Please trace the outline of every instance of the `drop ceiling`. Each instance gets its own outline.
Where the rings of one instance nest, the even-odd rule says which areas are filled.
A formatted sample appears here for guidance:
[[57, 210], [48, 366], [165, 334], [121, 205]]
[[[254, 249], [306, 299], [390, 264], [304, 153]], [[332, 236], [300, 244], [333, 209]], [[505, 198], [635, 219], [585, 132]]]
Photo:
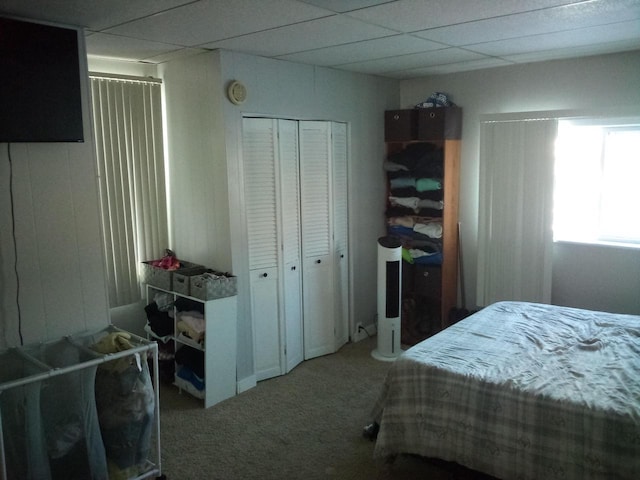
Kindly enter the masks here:
[[22, 0], [1, 0], [0, 14], [46, 22], [79, 26], [85, 29], [88, 55], [138, 62], [161, 63], [180, 57], [215, 49], [224, 49], [272, 58], [400, 79], [554, 59], [567, 58], [640, 49], [640, 0], [302, 0]]

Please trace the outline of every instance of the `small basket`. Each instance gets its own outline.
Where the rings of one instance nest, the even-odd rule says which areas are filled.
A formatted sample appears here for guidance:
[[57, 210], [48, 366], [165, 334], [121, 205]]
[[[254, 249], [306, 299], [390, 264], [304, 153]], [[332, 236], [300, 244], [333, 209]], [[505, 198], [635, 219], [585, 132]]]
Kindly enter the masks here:
[[185, 268], [174, 271], [172, 278], [172, 291], [183, 295], [190, 296], [190, 277], [202, 274], [207, 271], [206, 267], [199, 265], [189, 268]]
[[203, 300], [209, 300], [233, 296], [237, 295], [237, 277], [226, 273], [218, 272], [211, 270], [207, 270], [204, 274], [189, 276], [190, 286], [190, 296]]
[[174, 278], [176, 274], [189, 276], [190, 272], [202, 273], [207, 269], [201, 265], [185, 261], [180, 261], [180, 268], [173, 270], [169, 270], [154, 266], [153, 263], [156, 261], [146, 261], [142, 263], [142, 283], [144, 283], [168, 291], [173, 291], [174, 287]]

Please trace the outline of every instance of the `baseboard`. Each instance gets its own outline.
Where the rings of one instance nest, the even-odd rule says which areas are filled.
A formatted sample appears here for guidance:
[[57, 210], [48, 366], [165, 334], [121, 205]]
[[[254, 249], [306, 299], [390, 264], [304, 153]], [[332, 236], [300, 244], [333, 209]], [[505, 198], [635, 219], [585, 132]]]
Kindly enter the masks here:
[[256, 377], [255, 375], [251, 375], [251, 376], [245, 378], [238, 381], [237, 382], [237, 393], [239, 394], [249, 390], [253, 388], [257, 385]]

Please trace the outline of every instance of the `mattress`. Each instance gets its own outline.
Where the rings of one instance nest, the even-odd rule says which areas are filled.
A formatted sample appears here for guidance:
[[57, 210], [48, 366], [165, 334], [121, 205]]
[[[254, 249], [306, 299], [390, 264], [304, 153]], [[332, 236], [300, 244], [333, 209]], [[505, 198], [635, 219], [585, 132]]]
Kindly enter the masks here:
[[391, 366], [371, 415], [380, 426], [374, 452], [376, 458], [408, 453], [454, 461], [473, 469], [504, 479], [608, 479], [640, 479], [640, 317], [521, 302], [500, 302], [487, 307], [405, 351]]

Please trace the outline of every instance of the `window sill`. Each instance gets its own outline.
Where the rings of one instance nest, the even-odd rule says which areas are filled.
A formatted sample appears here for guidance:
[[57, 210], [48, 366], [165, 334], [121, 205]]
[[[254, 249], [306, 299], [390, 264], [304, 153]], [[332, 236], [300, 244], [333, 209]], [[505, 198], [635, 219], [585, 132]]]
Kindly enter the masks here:
[[625, 249], [640, 250], [640, 243], [607, 242], [603, 241], [592, 241], [570, 240], [563, 240], [554, 240], [554, 244], [573, 245], [577, 245], [590, 246], [610, 248]]

